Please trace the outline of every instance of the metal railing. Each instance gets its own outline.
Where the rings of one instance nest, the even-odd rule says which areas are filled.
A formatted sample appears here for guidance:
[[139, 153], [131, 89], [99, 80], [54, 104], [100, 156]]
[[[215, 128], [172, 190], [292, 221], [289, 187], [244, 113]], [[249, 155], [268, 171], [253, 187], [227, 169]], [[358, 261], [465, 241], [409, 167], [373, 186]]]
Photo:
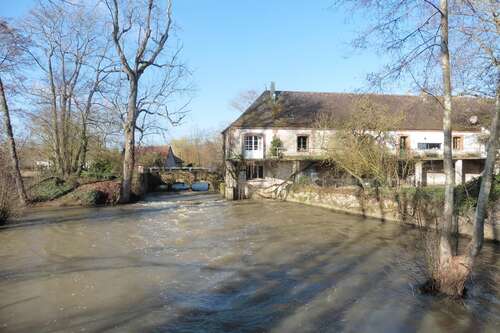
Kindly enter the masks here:
[[206, 171], [210, 172], [210, 168], [198, 167], [149, 167], [145, 168], [141, 166], [137, 166], [140, 173], [148, 173], [159, 172], [186, 171], [190, 172], [197, 171]]

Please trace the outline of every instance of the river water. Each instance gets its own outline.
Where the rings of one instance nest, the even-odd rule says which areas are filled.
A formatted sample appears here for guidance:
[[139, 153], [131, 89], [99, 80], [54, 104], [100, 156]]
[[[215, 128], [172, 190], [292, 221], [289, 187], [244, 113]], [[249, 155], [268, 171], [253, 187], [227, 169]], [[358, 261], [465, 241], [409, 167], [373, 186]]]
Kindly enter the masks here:
[[133, 205], [92, 209], [41, 209], [29, 213], [14, 224], [0, 229], [0, 332], [335, 332], [500, 332], [500, 246], [490, 243], [485, 245], [467, 300], [459, 301], [419, 294], [415, 285], [423, 278], [416, 267], [422, 264], [418, 248], [419, 231], [406, 226], [335, 213], [324, 209], [283, 202], [224, 201], [217, 195], [200, 193], [157, 196]]

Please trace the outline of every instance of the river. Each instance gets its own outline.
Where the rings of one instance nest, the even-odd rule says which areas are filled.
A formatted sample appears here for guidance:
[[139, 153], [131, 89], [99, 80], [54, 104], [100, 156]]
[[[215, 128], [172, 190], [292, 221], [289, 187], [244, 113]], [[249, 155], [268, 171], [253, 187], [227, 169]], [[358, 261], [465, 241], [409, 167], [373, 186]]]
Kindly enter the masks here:
[[28, 213], [13, 224], [0, 228], [0, 332], [319, 332], [500, 332], [500, 245], [486, 243], [467, 297], [461, 301], [419, 294], [416, 287], [423, 277], [418, 267], [423, 265], [419, 244], [420, 231], [407, 226], [335, 213], [324, 209], [283, 202], [240, 201], [230, 202], [222, 200], [218, 195], [198, 193], [156, 196], [132, 205], [91, 209], [76, 208], [40, 209]]

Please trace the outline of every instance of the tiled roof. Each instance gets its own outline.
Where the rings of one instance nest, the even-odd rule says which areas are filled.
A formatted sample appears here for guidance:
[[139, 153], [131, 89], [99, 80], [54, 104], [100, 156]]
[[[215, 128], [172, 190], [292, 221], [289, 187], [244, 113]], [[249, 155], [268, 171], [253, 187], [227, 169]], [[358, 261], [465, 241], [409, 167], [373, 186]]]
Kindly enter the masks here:
[[[441, 130], [443, 110], [440, 103], [433, 96], [365, 94], [277, 91], [275, 99], [280, 106], [279, 112], [273, 112], [269, 91], [265, 91], [261, 95], [230, 127], [249, 128], [259, 128], [314, 127], [319, 114], [332, 112], [334, 119], [345, 120], [354, 113], [359, 111], [359, 101], [364, 98], [380, 108], [390, 116], [403, 115], [399, 130]], [[452, 121], [454, 130], [479, 130], [483, 127], [488, 127], [494, 107], [494, 102], [488, 99], [469, 97], [453, 97], [453, 112]], [[475, 117], [477, 121], [471, 122]]]

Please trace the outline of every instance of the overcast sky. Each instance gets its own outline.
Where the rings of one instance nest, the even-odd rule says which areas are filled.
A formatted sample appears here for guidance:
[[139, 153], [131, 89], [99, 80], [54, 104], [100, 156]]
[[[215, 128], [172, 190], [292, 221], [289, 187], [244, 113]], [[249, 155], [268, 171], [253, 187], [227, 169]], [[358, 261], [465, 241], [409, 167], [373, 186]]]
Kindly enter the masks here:
[[[184, 46], [183, 57], [193, 72], [193, 80], [196, 87], [194, 98], [190, 106], [191, 111], [184, 123], [171, 131], [169, 137], [188, 134], [194, 129], [218, 130], [228, 124], [238, 116], [238, 112], [232, 109], [228, 103], [241, 91], [252, 89], [261, 91], [274, 80], [278, 90], [290, 90], [340, 92], [353, 91], [365, 85], [365, 75], [381, 66], [379, 58], [373, 52], [353, 53], [348, 44], [355, 36], [362, 18], [352, 19], [349, 14], [331, 8], [332, 0], [303, 1], [299, 0], [211, 0], [176, 0], [174, 4], [174, 17], [179, 28], [178, 34]], [[2, 0], [1, 15], [5, 17], [20, 18], [30, 9], [34, 0], [19, 0], [13, 1]]]

